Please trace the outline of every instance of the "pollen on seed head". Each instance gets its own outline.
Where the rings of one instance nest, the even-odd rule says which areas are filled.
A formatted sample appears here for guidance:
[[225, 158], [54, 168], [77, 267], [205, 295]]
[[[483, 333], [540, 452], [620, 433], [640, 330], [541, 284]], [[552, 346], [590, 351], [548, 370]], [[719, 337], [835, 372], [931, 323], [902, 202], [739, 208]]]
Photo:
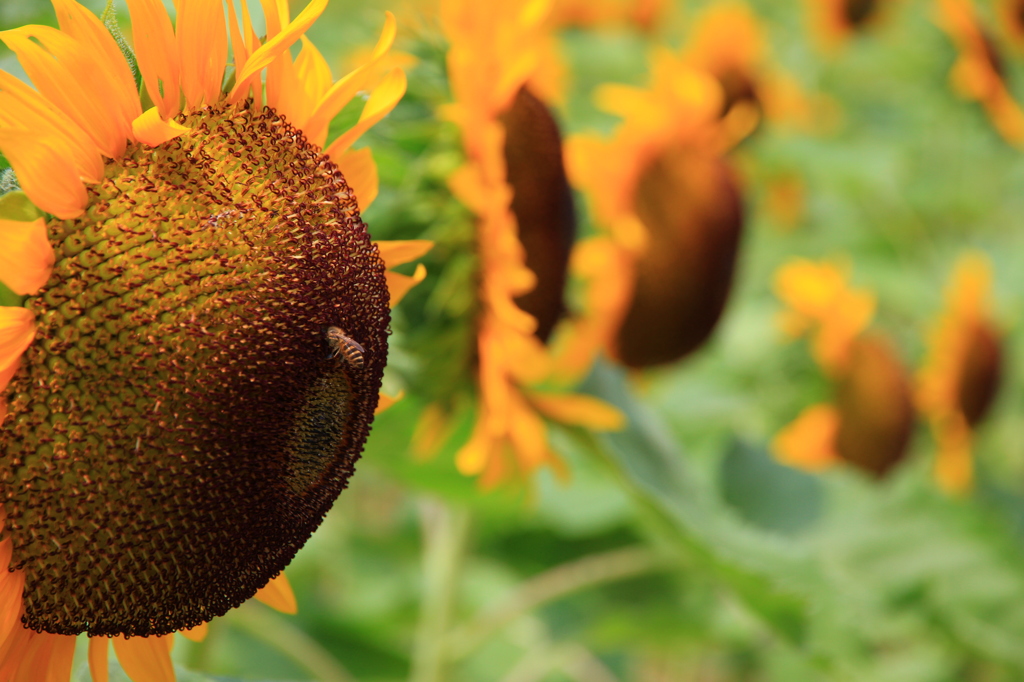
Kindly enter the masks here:
[[[13, 543], [12, 567], [25, 571], [24, 622], [28, 628], [59, 634], [155, 635], [195, 626], [244, 602], [291, 560], [346, 484], [368, 434], [386, 358], [389, 311], [384, 266], [359, 217], [354, 196], [334, 165], [273, 111], [245, 107], [208, 108], [187, 118], [193, 132], [155, 148], [131, 148], [122, 160], [108, 164], [105, 181], [90, 188], [90, 206], [83, 218], [50, 225], [58, 262], [44, 291], [27, 303], [38, 319], [38, 334], [6, 392], [10, 410], [0, 429], [0, 475], [7, 532]], [[332, 359], [322, 329], [340, 327], [365, 350], [360, 368]]]

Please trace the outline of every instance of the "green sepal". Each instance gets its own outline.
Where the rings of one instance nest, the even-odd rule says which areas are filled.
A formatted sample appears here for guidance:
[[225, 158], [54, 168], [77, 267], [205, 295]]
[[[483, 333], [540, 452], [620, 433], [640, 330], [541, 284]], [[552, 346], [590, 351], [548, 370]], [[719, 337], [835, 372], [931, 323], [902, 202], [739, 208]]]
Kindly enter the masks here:
[[27, 222], [35, 220], [43, 216], [40, 212], [23, 191], [12, 191], [0, 196], [0, 219]]
[[115, 41], [126, 60], [132, 72], [135, 83], [137, 88], [141, 86], [142, 79], [135, 54], [122, 33], [118, 23], [113, 0], [107, 0], [107, 4], [99, 17]]

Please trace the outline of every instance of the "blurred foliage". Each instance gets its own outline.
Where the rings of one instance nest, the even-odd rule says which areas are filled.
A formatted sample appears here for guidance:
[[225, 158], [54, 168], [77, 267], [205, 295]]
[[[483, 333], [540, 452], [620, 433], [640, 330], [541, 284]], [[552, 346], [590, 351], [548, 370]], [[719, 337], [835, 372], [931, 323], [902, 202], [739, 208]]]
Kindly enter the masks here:
[[[769, 26], [773, 57], [808, 91], [830, 98], [838, 114], [829, 131], [813, 133], [767, 125], [734, 153], [745, 172], [748, 225], [736, 289], [712, 344], [678, 366], [632, 378], [602, 364], [584, 388], [620, 406], [631, 418], [626, 432], [602, 436], [564, 429], [554, 435], [572, 473], [564, 482], [544, 471], [531, 489], [482, 491], [453, 468], [455, 445], [471, 428], [471, 407], [457, 405], [456, 436], [427, 462], [410, 455], [413, 430], [424, 406], [452, 389], [472, 358], [472, 257], [467, 211], [446, 197], [445, 178], [460, 161], [456, 132], [435, 118], [435, 107], [447, 100], [443, 42], [426, 9], [408, 9], [399, 48], [420, 58], [409, 72], [409, 96], [361, 143], [372, 146], [381, 174], [381, 196], [365, 217], [375, 238], [430, 238], [439, 244], [425, 260], [432, 277], [396, 310], [389, 385], [407, 389], [407, 397], [379, 417], [352, 485], [287, 571], [299, 600], [299, 615], [286, 618], [252, 602], [213, 622], [205, 642], [178, 641], [179, 680], [488, 681], [748, 681], [857, 680], [915, 682], [1024, 680], [1024, 415], [1020, 364], [1024, 237], [1024, 157], [1000, 139], [979, 107], [956, 97], [947, 83], [955, 49], [935, 24], [931, 1], [894, 2], [881, 25], [832, 54], [822, 54], [809, 36], [804, 3], [751, 2]], [[773, 323], [780, 306], [770, 291], [773, 271], [792, 256], [847, 258], [856, 282], [879, 295], [878, 326], [894, 337], [909, 367], [919, 367], [925, 337], [956, 255], [968, 247], [982, 249], [994, 262], [997, 316], [1007, 331], [1004, 388], [974, 447], [980, 477], [974, 493], [960, 500], [944, 496], [931, 479], [934, 444], [922, 426], [907, 461], [881, 483], [841, 467], [813, 477], [774, 463], [766, 449], [771, 437], [804, 407], [830, 394], [803, 343], [786, 343]], [[693, 0], [647, 36], [628, 29], [567, 30], [561, 38], [572, 81], [559, 118], [566, 131], [609, 130], [616, 122], [591, 104], [593, 87], [608, 81], [644, 84], [647, 52], [653, 44], [681, 45], [700, 2]], [[374, 42], [385, 4], [335, 0], [309, 34], [340, 75], [346, 52]], [[769, 186], [779, 178], [799, 177], [806, 201], [793, 226], [766, 210]], [[22, 0], [0, 3], [0, 27], [55, 22], [47, 2]], [[1024, 58], [1008, 61], [1011, 82], [1024, 95]], [[9, 52], [0, 47], [0, 68], [21, 73]]]

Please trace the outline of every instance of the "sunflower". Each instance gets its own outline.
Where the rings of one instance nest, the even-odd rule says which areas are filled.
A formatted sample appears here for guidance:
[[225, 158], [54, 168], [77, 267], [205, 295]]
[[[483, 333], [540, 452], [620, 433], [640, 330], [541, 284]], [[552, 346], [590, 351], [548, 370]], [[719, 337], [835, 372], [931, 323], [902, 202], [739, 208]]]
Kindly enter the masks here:
[[[359, 136], [388, 113], [405, 92], [404, 73], [394, 69], [372, 90], [356, 123], [325, 148], [330, 120], [358, 94], [395, 37], [391, 15], [368, 62], [335, 83], [323, 57], [303, 35], [324, 9], [327, 0], [313, 0], [293, 21], [284, 2], [263, 1], [267, 36], [258, 38], [244, 0], [239, 7], [216, 0], [180, 0], [174, 25], [160, 0], [128, 0], [136, 51], [75, 0], [53, 0], [60, 28], [28, 26], [0, 33], [36, 88], [0, 71], [0, 146], [23, 190], [0, 197], [0, 478], [3, 488], [0, 588], [0, 679], [68, 680], [76, 634], [87, 633], [93, 678], [105, 680], [109, 641], [134, 680], [173, 680], [169, 634], [181, 630], [200, 637], [206, 622], [254, 596], [291, 611], [295, 603], [281, 571], [317, 526], [351, 474], [369, 430], [386, 359], [389, 305], [421, 277], [384, 271], [423, 252], [422, 242], [373, 245], [359, 216], [376, 192], [376, 172], [369, 149], [351, 149]], [[303, 48], [294, 60], [288, 49], [302, 38]]]
[[610, 140], [588, 134], [574, 137], [568, 143], [569, 169], [574, 182], [589, 198], [600, 233], [580, 244], [572, 267], [587, 284], [586, 310], [560, 345], [564, 357], [558, 366], [568, 375], [585, 370], [597, 352], [603, 349], [625, 365], [639, 368], [671, 362], [696, 349], [708, 338], [722, 311], [729, 292], [742, 223], [742, 209], [736, 176], [722, 156], [723, 135], [719, 117], [723, 96], [719, 82], [708, 73], [682, 66], [675, 56], [663, 50], [654, 55], [650, 88], [605, 85], [596, 92], [597, 106], [624, 119]]
[[958, 56], [950, 74], [951, 85], [960, 96], [980, 103], [1000, 135], [1009, 143], [1016, 146], [1024, 145], [1024, 113], [1010, 92], [1006, 77], [1004, 59], [992, 37], [984, 28], [978, 18], [971, 0], [937, 0], [939, 12], [938, 23], [949, 35], [958, 51]]
[[1009, 43], [1018, 51], [1024, 49], [1024, 0], [1000, 0], [996, 6], [998, 18], [1002, 29]]
[[[442, 114], [458, 126], [466, 162], [450, 177], [450, 190], [475, 216], [475, 244], [478, 260], [475, 383], [479, 394], [477, 420], [468, 442], [456, 453], [456, 466], [464, 475], [478, 475], [485, 488], [509, 478], [522, 478], [544, 464], [560, 468], [560, 459], [548, 445], [544, 418], [601, 429], [619, 426], [622, 416], [604, 403], [551, 385], [552, 365], [546, 342], [565, 312], [564, 294], [566, 267], [575, 234], [575, 211], [563, 168], [560, 132], [545, 100], [551, 97], [550, 36], [546, 29], [549, 6], [544, 2], [522, 0], [499, 3], [479, 3], [468, 0], [444, 0], [440, 17], [450, 45], [446, 60], [453, 99]], [[429, 425], [443, 420], [437, 407], [426, 412], [420, 433], [437, 430]]]
[[833, 47], [847, 40], [856, 33], [863, 32], [878, 21], [885, 8], [886, 0], [808, 0], [809, 8], [816, 35], [826, 47]]
[[587, 28], [591, 29], [602, 26], [632, 25], [643, 31], [651, 31], [662, 20], [669, 10], [667, 0], [554, 0], [551, 16], [552, 25], [562, 27], [567, 26]]
[[877, 477], [884, 476], [905, 455], [914, 422], [914, 413], [907, 373], [890, 343], [877, 333], [867, 331], [875, 306], [873, 294], [849, 287], [847, 270], [838, 264], [797, 259], [779, 269], [775, 279], [776, 294], [788, 307], [779, 320], [784, 333], [794, 338], [807, 334], [813, 334], [812, 351], [814, 358], [834, 383], [835, 397], [831, 404], [816, 404], [805, 409], [794, 421], [779, 432], [772, 443], [772, 449], [779, 461], [811, 471], [819, 471], [843, 460]]
[[928, 353], [918, 376], [917, 404], [931, 425], [938, 447], [935, 475], [938, 482], [947, 492], [962, 493], [969, 489], [973, 480], [971, 445], [974, 430], [987, 414], [998, 390], [1002, 367], [1002, 348], [1001, 337], [991, 318], [990, 304], [992, 275], [990, 261], [981, 253], [971, 253], [960, 257], [946, 292], [946, 308], [930, 332]]
[[764, 117], [779, 122], [788, 122], [807, 127], [812, 116], [811, 104], [794, 79], [777, 68], [772, 62], [765, 28], [747, 4], [733, 0], [707, 6], [693, 23], [688, 43], [682, 51], [677, 68], [690, 67], [708, 72], [718, 80], [724, 93], [720, 110], [727, 128], [737, 140], [753, 132]]

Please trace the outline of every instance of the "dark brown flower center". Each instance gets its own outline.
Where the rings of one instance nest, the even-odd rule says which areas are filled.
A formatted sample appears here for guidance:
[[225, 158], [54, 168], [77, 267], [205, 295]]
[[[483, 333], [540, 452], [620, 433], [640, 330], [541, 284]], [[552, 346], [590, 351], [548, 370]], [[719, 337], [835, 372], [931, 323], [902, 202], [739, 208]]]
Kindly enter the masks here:
[[516, 300], [520, 308], [536, 317], [538, 322], [536, 334], [542, 341], [546, 341], [565, 311], [564, 292], [568, 262], [576, 231], [575, 211], [563, 163], [561, 138], [557, 124], [545, 105], [525, 88], [520, 89], [510, 108], [501, 119], [506, 128], [505, 151], [508, 183], [513, 187], [512, 210], [517, 220], [520, 240], [525, 250], [527, 267], [537, 276], [536, 287]]
[[871, 18], [877, 8], [878, 0], [845, 0], [842, 5], [843, 20], [849, 25], [856, 28], [860, 27]]
[[1000, 340], [994, 329], [989, 324], [979, 323], [973, 325], [969, 332], [967, 348], [960, 374], [957, 399], [961, 410], [969, 425], [974, 426], [985, 417], [998, 390], [1001, 377], [1002, 361], [1002, 352]]
[[910, 385], [905, 370], [888, 343], [877, 337], [867, 336], [857, 340], [851, 349], [849, 364], [837, 384], [836, 404], [840, 414], [840, 423], [835, 445], [840, 456], [852, 464], [876, 476], [883, 476], [904, 457], [912, 431], [914, 416]]
[[[318, 525], [351, 474], [369, 431], [387, 352], [388, 298], [381, 260], [360, 219], [353, 194], [334, 165], [273, 111], [221, 106], [188, 116], [191, 133], [156, 148], [131, 147], [123, 160], [108, 163], [105, 181], [90, 188], [90, 207], [82, 218], [50, 224], [57, 262], [47, 287], [27, 304], [37, 316], [38, 332], [6, 394], [11, 409], [0, 431], [0, 466], [8, 533], [14, 544], [12, 566], [26, 572], [24, 624], [33, 629], [61, 634], [152, 635], [198, 625], [245, 601], [286, 565]], [[361, 367], [332, 351], [327, 331], [336, 326], [365, 350]]]
[[617, 336], [617, 357], [628, 366], [643, 367], [675, 361], [700, 346], [710, 335], [722, 312], [730, 289], [742, 223], [742, 207], [736, 181], [730, 168], [718, 157], [696, 149], [681, 148], [668, 151], [653, 161], [641, 175], [635, 193], [635, 210], [648, 232], [648, 246], [637, 264], [633, 299]]

